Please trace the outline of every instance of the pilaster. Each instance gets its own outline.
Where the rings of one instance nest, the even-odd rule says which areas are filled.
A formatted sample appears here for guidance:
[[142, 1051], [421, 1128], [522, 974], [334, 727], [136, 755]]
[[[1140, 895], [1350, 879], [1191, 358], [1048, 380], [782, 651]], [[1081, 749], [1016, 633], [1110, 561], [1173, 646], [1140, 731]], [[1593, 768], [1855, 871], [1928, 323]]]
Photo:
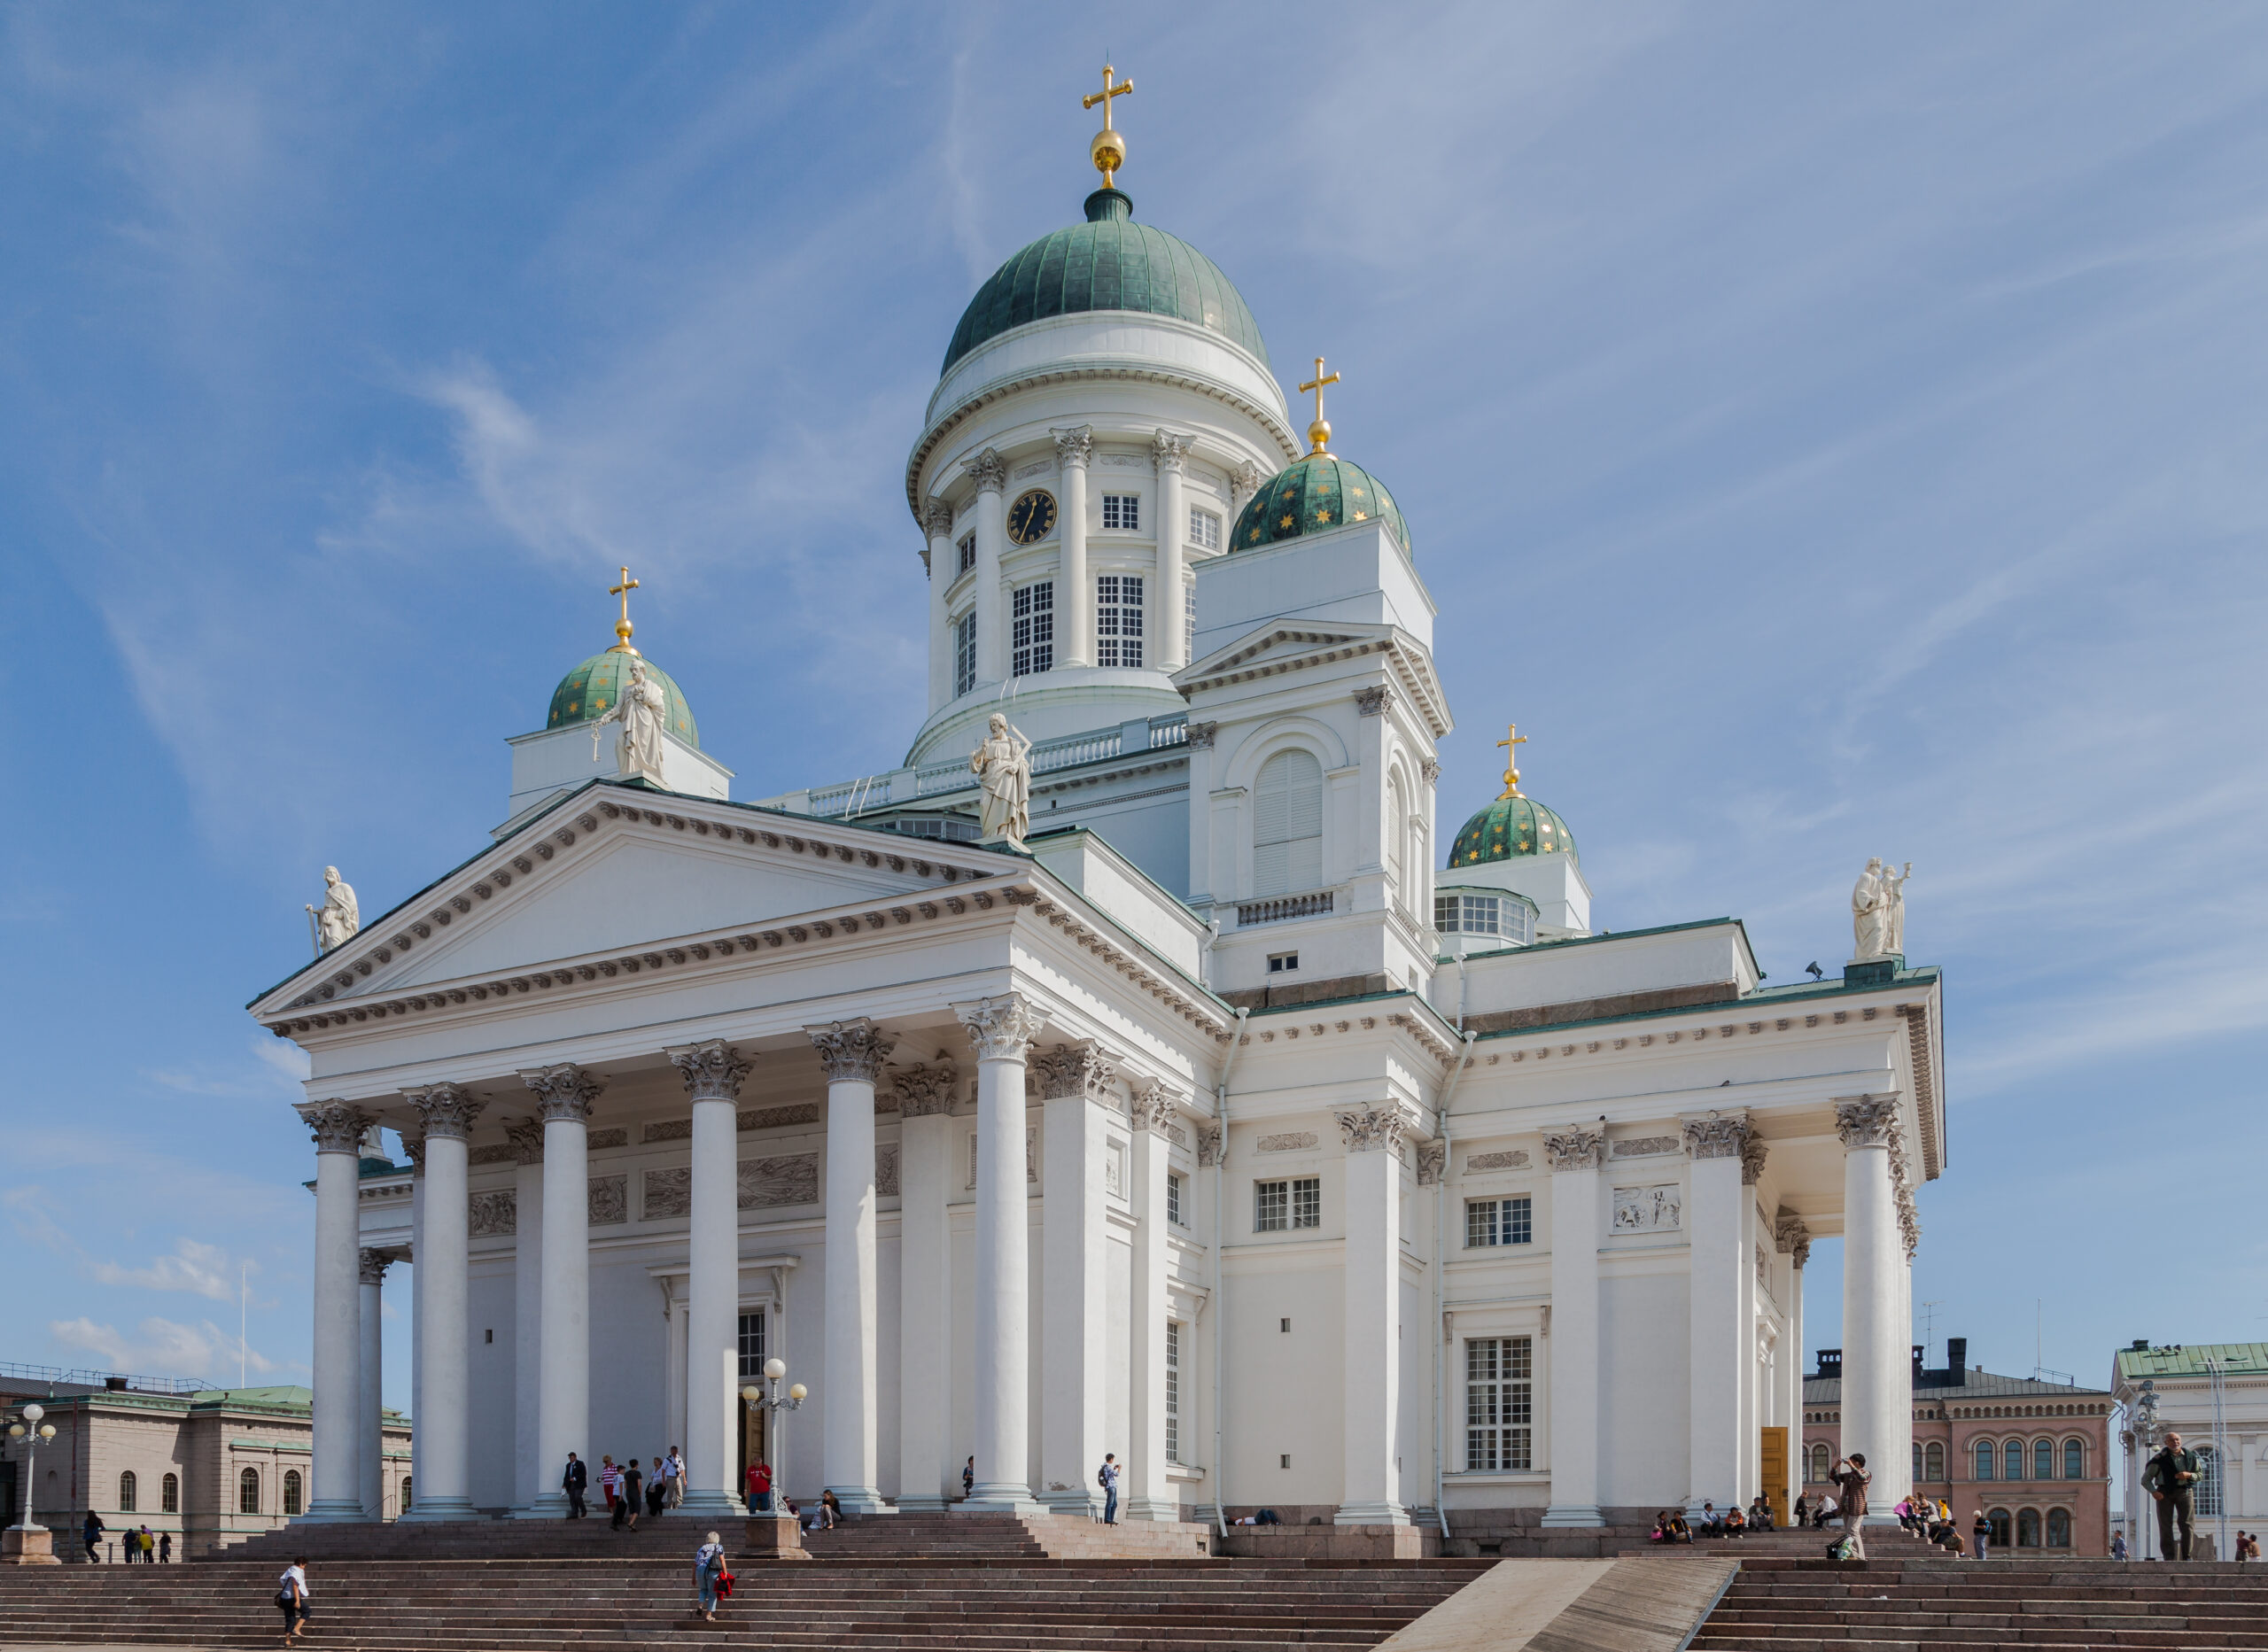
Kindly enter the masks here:
[[1166, 1450], [1166, 1327], [1170, 1315], [1169, 1287], [1171, 1267], [1167, 1199], [1170, 1133], [1178, 1107], [1174, 1094], [1156, 1080], [1138, 1079], [1132, 1082], [1129, 1121], [1132, 1132], [1130, 1201], [1136, 1222], [1130, 1264], [1129, 1352], [1131, 1368], [1125, 1518], [1175, 1522], [1180, 1516], [1180, 1501], [1169, 1479]]
[[1549, 1339], [1549, 1419], [1550, 1500], [1541, 1524], [1548, 1527], [1590, 1528], [1605, 1524], [1599, 1502], [1598, 1405], [1600, 1330], [1598, 1253], [1603, 1222], [1600, 1170], [1605, 1155], [1604, 1132], [1578, 1127], [1544, 1135], [1544, 1147], [1551, 1175], [1551, 1317]]
[[975, 528], [976, 541], [973, 593], [976, 617], [977, 678], [980, 686], [1004, 681], [1009, 661], [1006, 645], [1006, 604], [1000, 568], [1005, 544], [1005, 507], [1003, 498], [1006, 465], [999, 454], [987, 447], [966, 467], [977, 489]]
[[1158, 669], [1177, 671], [1187, 663], [1184, 628], [1184, 551], [1189, 524], [1184, 484], [1186, 456], [1193, 438], [1159, 428], [1153, 438], [1152, 454], [1157, 479], [1159, 505], [1156, 540], [1156, 596], [1153, 603], [1154, 652], [1150, 657]]
[[1398, 1105], [1389, 1105], [1337, 1112], [1346, 1152], [1346, 1237], [1344, 1243], [1344, 1462], [1342, 1501], [1333, 1518], [1340, 1524], [1408, 1524], [1395, 1456], [1401, 1355], [1400, 1229], [1401, 1142], [1410, 1120]]
[[953, 511], [944, 500], [931, 500], [921, 514], [927, 545], [926, 562], [929, 587], [929, 711], [933, 714], [953, 698], [952, 656], [948, 593], [957, 576], [957, 560], [951, 535]]
[[1060, 510], [1058, 530], [1061, 570], [1056, 601], [1060, 663], [1068, 667], [1091, 667], [1095, 663], [1094, 586], [1087, 561], [1087, 484], [1093, 442], [1091, 426], [1052, 430], [1059, 461]]

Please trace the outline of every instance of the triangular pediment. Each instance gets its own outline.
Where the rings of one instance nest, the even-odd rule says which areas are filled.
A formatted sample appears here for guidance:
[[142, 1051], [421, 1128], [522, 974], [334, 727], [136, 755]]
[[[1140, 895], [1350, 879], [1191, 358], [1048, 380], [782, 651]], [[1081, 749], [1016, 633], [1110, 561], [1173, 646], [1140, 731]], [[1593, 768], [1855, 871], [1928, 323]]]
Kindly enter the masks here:
[[1310, 623], [1274, 619], [1175, 673], [1174, 683], [1185, 697], [1261, 679], [1282, 676], [1366, 655], [1383, 655], [1386, 669], [1418, 708], [1437, 740], [1453, 726], [1429, 651], [1396, 624], [1342, 622]]

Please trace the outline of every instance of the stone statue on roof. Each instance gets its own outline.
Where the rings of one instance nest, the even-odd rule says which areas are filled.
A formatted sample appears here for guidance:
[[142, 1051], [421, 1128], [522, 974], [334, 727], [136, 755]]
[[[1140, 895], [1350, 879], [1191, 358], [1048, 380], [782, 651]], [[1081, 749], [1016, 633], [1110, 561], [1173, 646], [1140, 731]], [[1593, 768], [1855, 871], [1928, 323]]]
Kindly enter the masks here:
[[617, 745], [617, 772], [622, 779], [643, 779], [658, 787], [664, 786], [664, 731], [667, 712], [666, 695], [661, 686], [648, 677], [643, 659], [634, 659], [616, 704], [591, 724], [594, 755], [600, 726], [611, 722], [622, 725]]
[[1852, 899], [1854, 930], [1854, 963], [1902, 952], [1904, 913], [1902, 887], [1911, 877], [1911, 862], [1905, 863], [1902, 873], [1891, 872], [1880, 857], [1871, 857], [1854, 888]]
[[343, 880], [336, 866], [325, 866], [323, 873], [326, 888], [324, 903], [321, 908], [307, 905], [318, 955], [328, 952], [352, 938], [359, 930], [359, 906], [353, 888]]
[[982, 788], [980, 841], [1004, 841], [1019, 851], [1024, 849], [1023, 838], [1029, 830], [1029, 763], [1031, 742], [1010, 725], [1005, 715], [995, 711], [990, 717], [988, 736], [970, 756], [971, 770], [979, 777]]

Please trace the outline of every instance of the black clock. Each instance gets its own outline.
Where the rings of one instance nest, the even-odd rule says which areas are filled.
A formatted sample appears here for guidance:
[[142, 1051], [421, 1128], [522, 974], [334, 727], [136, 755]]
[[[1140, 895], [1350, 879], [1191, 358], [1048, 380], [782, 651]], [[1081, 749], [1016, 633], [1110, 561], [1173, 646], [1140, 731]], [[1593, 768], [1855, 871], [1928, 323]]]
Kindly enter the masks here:
[[1020, 546], [1030, 545], [1044, 539], [1055, 529], [1058, 508], [1054, 498], [1045, 490], [1036, 489], [1026, 492], [1014, 500], [1006, 516], [1006, 532], [1011, 541]]

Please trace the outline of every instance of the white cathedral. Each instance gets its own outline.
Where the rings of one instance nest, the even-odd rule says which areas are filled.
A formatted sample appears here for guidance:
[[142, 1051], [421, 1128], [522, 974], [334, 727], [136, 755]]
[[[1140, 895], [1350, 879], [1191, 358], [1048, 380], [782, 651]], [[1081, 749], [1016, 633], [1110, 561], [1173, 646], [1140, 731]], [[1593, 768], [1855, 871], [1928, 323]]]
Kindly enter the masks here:
[[[1410, 521], [1381, 482], [1331, 450], [1320, 400], [1303, 446], [1245, 299], [1199, 251], [1134, 217], [1107, 125], [1084, 219], [1017, 252], [967, 304], [905, 469], [930, 592], [928, 710], [900, 767], [761, 802], [735, 802], [677, 686], [632, 646], [625, 589], [617, 641], [560, 682], [543, 729], [512, 738], [511, 797], [493, 840], [253, 1001], [254, 1017], [307, 1051], [316, 1166], [314, 1520], [561, 1515], [563, 1460], [685, 1449], [690, 1513], [728, 1515], [759, 1458], [800, 1498], [831, 1487], [851, 1512], [943, 1508], [1099, 1514], [1099, 1463], [1115, 1454], [1131, 1520], [1210, 1520], [1266, 1506], [1292, 1521], [1473, 1531], [1612, 1525], [1668, 1507], [1791, 1495], [1806, 1334], [1842, 1345], [1844, 1446], [1867, 1453], [1882, 1509], [1907, 1488], [1914, 1187], [1945, 1166], [1941, 987], [1891, 933], [1836, 975], [1767, 988], [1737, 919], [1595, 935], [1576, 842], [1562, 818], [1519, 793], [1517, 770], [1439, 853], [1436, 744], [1451, 728]], [[414, 1493], [378, 1451], [379, 1280], [414, 1262]], [[1844, 1324], [1806, 1331], [1801, 1305], [1808, 1242], [1844, 1237]], [[971, 757], [998, 712], [1021, 809], [1000, 834]], [[642, 665], [646, 741], [597, 738]], [[377, 1127], [400, 1132], [411, 1167], [369, 1154]]]

